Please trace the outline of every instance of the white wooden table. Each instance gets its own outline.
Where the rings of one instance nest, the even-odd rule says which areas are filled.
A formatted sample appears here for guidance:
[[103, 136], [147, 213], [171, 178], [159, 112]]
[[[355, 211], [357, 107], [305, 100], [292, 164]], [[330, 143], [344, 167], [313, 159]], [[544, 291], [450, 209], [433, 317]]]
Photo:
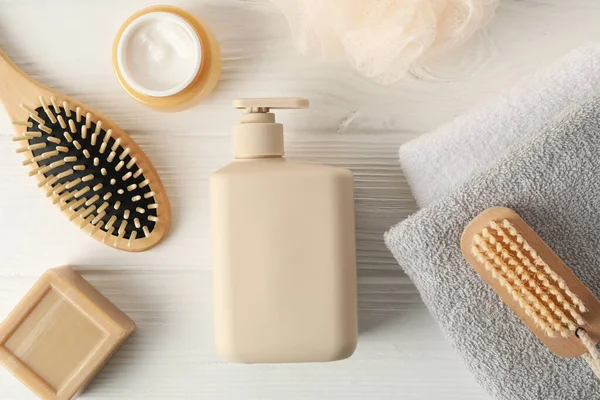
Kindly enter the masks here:
[[[12, 132], [7, 116], [0, 112], [0, 318], [4, 318], [45, 269], [67, 264], [77, 267], [83, 275], [138, 323], [138, 330], [86, 391], [84, 399], [405, 399], [488, 399], [443, 338], [412, 285], [384, 247], [382, 232], [417, 209], [397, 163], [397, 146], [432, 129], [532, 71], [586, 41], [600, 38], [600, 3], [596, 0], [503, 0], [493, 23], [463, 50], [432, 69], [436, 78], [411, 77], [392, 87], [379, 87], [345, 68], [298, 56], [292, 47], [285, 20], [268, 1], [236, 0], [172, 2], [199, 14], [213, 28], [223, 48], [224, 66], [221, 82], [209, 100], [184, 113], [162, 114], [147, 109], [130, 99], [117, 84], [111, 69], [111, 46], [114, 35], [124, 19], [141, 7], [155, 4], [151, 0], [105, 1], [79, 0], [0, 0], [0, 47], [27, 72], [48, 85], [88, 103], [118, 122], [146, 151], [162, 176], [174, 209], [173, 229], [167, 240], [157, 248], [143, 254], [129, 254], [105, 247], [80, 233], [49, 203], [28, 177], [10, 139]], [[213, 345], [207, 182], [210, 173], [229, 161], [230, 129], [240, 113], [229, 106], [235, 97], [303, 96], [311, 99], [311, 110], [278, 113], [287, 130], [287, 149], [289, 157], [346, 166], [355, 172], [358, 240], [360, 339], [356, 353], [350, 360], [327, 364], [233, 366], [219, 360]], [[34, 399], [33, 395], [5, 370], [0, 370], [0, 400]]]

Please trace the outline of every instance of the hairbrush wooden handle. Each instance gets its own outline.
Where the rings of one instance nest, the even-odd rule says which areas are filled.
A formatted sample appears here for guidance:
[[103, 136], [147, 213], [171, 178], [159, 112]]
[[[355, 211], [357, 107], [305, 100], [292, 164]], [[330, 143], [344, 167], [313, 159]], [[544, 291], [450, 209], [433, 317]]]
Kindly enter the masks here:
[[13, 119], [18, 118], [22, 111], [20, 104], [28, 98], [36, 94], [48, 96], [51, 90], [29, 76], [20, 68], [0, 49], [0, 101], [9, 115]]

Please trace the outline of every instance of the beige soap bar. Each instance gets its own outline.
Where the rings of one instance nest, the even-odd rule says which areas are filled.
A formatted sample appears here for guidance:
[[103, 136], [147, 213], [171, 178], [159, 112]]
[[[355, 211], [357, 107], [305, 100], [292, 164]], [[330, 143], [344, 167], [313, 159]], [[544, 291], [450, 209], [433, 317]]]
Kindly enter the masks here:
[[63, 267], [47, 271], [21, 301], [0, 327], [0, 362], [43, 400], [67, 400], [75, 398], [87, 385], [123, 342], [135, 329], [135, 323], [71, 268]]

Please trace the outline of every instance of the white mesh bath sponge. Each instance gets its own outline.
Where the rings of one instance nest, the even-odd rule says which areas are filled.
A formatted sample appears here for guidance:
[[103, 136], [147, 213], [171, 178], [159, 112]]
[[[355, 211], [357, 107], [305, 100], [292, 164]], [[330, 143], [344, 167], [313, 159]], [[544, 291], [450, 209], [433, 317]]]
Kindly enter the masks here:
[[456, 47], [463, 43], [477, 31], [486, 25], [492, 17], [499, 0], [276, 0], [272, 0], [283, 12], [288, 19], [296, 46], [302, 54], [330, 58], [345, 55], [352, 67], [362, 75], [382, 84], [388, 84], [399, 80], [413, 67], [419, 66], [428, 58]]

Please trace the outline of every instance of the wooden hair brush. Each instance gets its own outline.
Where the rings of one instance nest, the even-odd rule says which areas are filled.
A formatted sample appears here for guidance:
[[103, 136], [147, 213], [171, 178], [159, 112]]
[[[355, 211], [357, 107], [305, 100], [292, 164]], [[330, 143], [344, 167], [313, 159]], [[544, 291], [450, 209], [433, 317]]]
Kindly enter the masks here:
[[492, 208], [483, 212], [470, 223], [463, 233], [461, 247], [464, 256], [477, 272], [496, 292], [501, 298], [522, 320], [537, 337], [555, 354], [562, 357], [570, 357], [583, 356], [596, 375], [600, 378], [600, 353], [595, 346], [600, 340], [600, 302], [563, 262], [526, 223], [518, 214], [508, 208]]
[[13, 140], [21, 144], [17, 151], [25, 156], [24, 164], [48, 198], [76, 225], [95, 239], [115, 248], [128, 251], [141, 251], [151, 248], [162, 240], [170, 226], [170, 206], [163, 186], [157, 173], [148, 158], [129, 136], [112, 121], [81, 103], [48, 88], [29, 77], [0, 50], [0, 99], [12, 121], [16, 135]]

